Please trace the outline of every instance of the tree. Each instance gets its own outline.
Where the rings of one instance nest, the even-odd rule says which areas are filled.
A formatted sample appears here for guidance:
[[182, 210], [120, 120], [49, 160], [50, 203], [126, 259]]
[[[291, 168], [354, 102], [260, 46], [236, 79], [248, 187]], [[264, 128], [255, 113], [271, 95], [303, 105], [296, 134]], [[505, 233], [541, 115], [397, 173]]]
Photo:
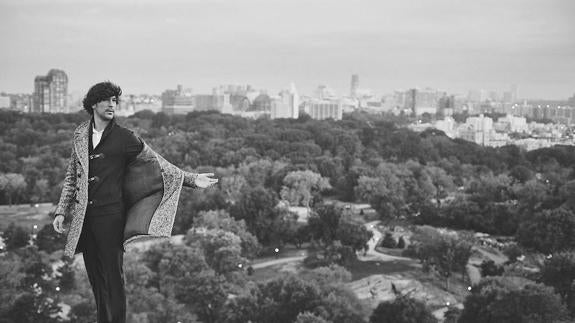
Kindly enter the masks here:
[[572, 251], [553, 254], [551, 258], [548, 258], [545, 262], [541, 272], [541, 281], [545, 284], [554, 288], [556, 292], [560, 295], [570, 311], [572, 316], [575, 316], [575, 252]]
[[[142, 260], [136, 253], [127, 253], [124, 258], [124, 268], [127, 294], [130, 295], [130, 304], [127, 315], [132, 321], [141, 322], [196, 322], [195, 317], [188, 306], [178, 302], [173, 294], [167, 295], [160, 292], [160, 286], [155, 284], [157, 283], [156, 274], [148, 266], [142, 264]], [[94, 311], [88, 303], [79, 308], [85, 312], [90, 313]], [[93, 322], [93, 318], [85, 322]], [[162, 250], [159, 247], [156, 251]]]
[[64, 292], [68, 292], [74, 289], [76, 285], [75, 278], [75, 273], [73, 267], [73, 261], [64, 259], [64, 264], [58, 268], [58, 286], [60, 287], [60, 291]]
[[511, 187], [512, 181], [510, 177], [504, 174], [498, 175], [497, 176], [490, 172], [482, 174], [477, 178], [473, 179], [467, 188], [467, 193], [471, 194], [470, 199], [480, 204], [498, 202], [503, 202], [508, 200], [510, 196], [509, 188]]
[[62, 234], [58, 234], [53, 228], [52, 224], [47, 224], [37, 233], [36, 237], [35, 242], [39, 249], [48, 252], [46, 253], [51, 253], [55, 251], [64, 249], [66, 241], [66, 236]]
[[182, 190], [181, 195], [180, 202], [175, 219], [173, 230], [173, 234], [185, 234], [192, 226], [193, 221], [202, 211], [215, 210], [220, 210], [228, 208], [224, 195], [220, 190], [214, 189], [208, 190], [197, 190], [193, 191], [187, 190]]
[[241, 257], [241, 241], [239, 237], [233, 233], [218, 229], [193, 228], [186, 236], [186, 244], [197, 248], [201, 251], [206, 262], [216, 273], [221, 275], [240, 270], [244, 264], [248, 263], [247, 259]]
[[550, 210], [544, 210], [536, 213], [531, 217], [524, 220], [520, 225], [516, 237], [518, 242], [523, 246], [535, 249], [546, 254], [575, 248], [575, 214], [569, 209], [564, 207], [560, 207]]
[[34, 247], [31, 246], [26, 248], [21, 248], [14, 251], [6, 253], [0, 260], [0, 302], [0, 317], [7, 322], [45, 322], [49, 323], [59, 321], [54, 317], [60, 310], [58, 304], [59, 300], [59, 296], [57, 295], [55, 282], [46, 278], [52, 276], [52, 268], [45, 254], [41, 253]]
[[60, 320], [55, 316], [61, 309], [52, 301], [35, 295], [31, 292], [26, 292], [17, 296], [16, 296], [12, 306], [3, 316], [3, 318], [10, 322], [32, 323], [37, 322], [56, 323]]
[[466, 241], [453, 236], [440, 234], [432, 234], [418, 241], [417, 252], [417, 256], [423, 264], [424, 270], [432, 270], [445, 279], [447, 289], [449, 290], [449, 280], [453, 272], [461, 272], [463, 276], [465, 273], [465, 267], [471, 255], [472, 245]]
[[[447, 197], [449, 193], [453, 191], [455, 187], [452, 177], [447, 174], [446, 171], [441, 168], [434, 166], [425, 166], [423, 169], [423, 176], [419, 176], [422, 178], [420, 181], [429, 181], [430, 185], [429, 184], [428, 194], [435, 200], [437, 208], [441, 208], [441, 200], [446, 197]], [[425, 187], [422, 182], [419, 186]]]
[[301, 313], [312, 313], [328, 322], [341, 323], [359, 323], [363, 321], [358, 311], [359, 303], [353, 293], [346, 293], [331, 286], [321, 284], [316, 281], [299, 277], [294, 274], [286, 274], [272, 279], [268, 281], [250, 285], [248, 289], [236, 297], [231, 299], [224, 305], [221, 318], [223, 322], [266, 322], [291, 323], [295, 321]]
[[284, 177], [283, 182], [284, 185], [280, 193], [281, 198], [288, 201], [292, 205], [309, 207], [314, 195], [316, 195], [326, 190], [331, 189], [331, 186], [328, 179], [324, 178], [319, 174], [308, 170], [303, 171], [294, 171], [289, 173]]
[[532, 170], [523, 165], [515, 165], [509, 172], [510, 176], [521, 183], [524, 183], [528, 181], [533, 178], [534, 174]]
[[304, 312], [299, 314], [294, 322], [295, 323], [329, 323], [325, 319], [310, 312]]
[[[312, 281], [306, 281], [294, 275], [285, 275], [266, 282], [268, 283], [261, 283], [254, 287], [245, 294], [237, 297], [226, 304], [224, 312], [226, 312], [226, 322], [246, 322], [250, 321], [261, 322], [267, 322], [290, 323], [294, 321], [299, 313], [313, 310], [320, 298], [320, 293], [319, 286]], [[244, 308], [247, 306], [253, 309], [248, 312]], [[248, 306], [247, 301], [254, 302]]]
[[233, 205], [239, 200], [244, 189], [248, 184], [245, 178], [241, 175], [233, 175], [231, 176], [226, 176], [221, 179], [219, 184], [220, 188], [224, 194], [227, 203]]
[[342, 245], [351, 247], [355, 252], [362, 250], [367, 250], [368, 246], [367, 245], [368, 241], [373, 237], [373, 232], [368, 230], [365, 226], [361, 224], [355, 223], [345, 218], [340, 221], [336, 234], [337, 238], [342, 244]]
[[355, 190], [355, 195], [359, 201], [364, 201], [370, 203], [375, 210], [383, 217], [388, 219], [395, 218], [407, 215], [407, 204], [408, 189], [406, 185], [413, 176], [410, 170], [404, 165], [400, 165], [392, 163], [385, 162], [378, 165], [375, 174], [363, 174], [359, 176]]
[[397, 243], [393, 237], [392, 233], [390, 232], [386, 232], [384, 236], [384, 238], [381, 243], [382, 246], [386, 248], [395, 248], [397, 247]]
[[515, 243], [505, 247], [503, 251], [504, 255], [508, 257], [510, 263], [516, 262], [518, 258], [522, 256], [523, 254], [523, 250]]
[[320, 241], [327, 245], [331, 244], [333, 241], [337, 240], [337, 231], [339, 227], [342, 216], [342, 210], [334, 205], [319, 205], [310, 215], [308, 219], [308, 227], [312, 238]]
[[506, 269], [502, 266], [497, 266], [493, 260], [485, 260], [481, 263], [480, 268], [482, 277], [493, 276], [501, 276], [505, 270]]
[[271, 226], [270, 225], [277, 216], [278, 215], [275, 210], [277, 203], [277, 199], [273, 193], [262, 187], [257, 187], [255, 188], [247, 189], [243, 192], [239, 201], [230, 208], [230, 214], [237, 220], [244, 220], [249, 231], [257, 237], [259, 242], [266, 245], [273, 240], [269, 233]]
[[459, 318], [461, 314], [462, 310], [457, 307], [453, 306], [452, 306], [445, 312], [444, 317], [444, 323], [455, 323], [459, 322]]
[[392, 301], [380, 303], [372, 313], [369, 320], [370, 323], [436, 323], [437, 319], [432, 314], [430, 310], [426, 308], [425, 304], [417, 300], [405, 296], [401, 296]]
[[482, 280], [478, 285], [474, 286], [464, 302], [464, 309], [459, 320], [460, 322], [477, 323], [489, 322], [498, 323], [527, 322], [538, 322], [542, 323], [559, 321], [568, 319], [566, 308], [561, 302], [560, 296], [554, 293], [552, 288], [518, 277], [494, 277]]
[[[140, 277], [148, 281], [146, 288], [136, 285], [135, 291], [159, 294], [155, 296], [156, 300], [162, 303], [163, 308], [162, 321], [167, 318], [171, 321], [179, 317], [190, 316], [186, 309], [192, 310], [202, 322], [215, 322], [217, 315], [221, 310], [222, 306], [231, 290], [230, 284], [226, 280], [224, 276], [218, 274], [209, 266], [204, 257], [204, 253], [209, 253], [212, 257], [211, 261], [222, 268], [228, 268], [218, 262], [218, 248], [212, 245], [209, 252], [203, 250], [203, 243], [199, 242], [192, 247], [185, 245], [174, 245], [164, 244], [153, 247], [144, 254], [142, 261], [152, 272], [151, 278], [147, 271], [135, 271], [132, 279]], [[170, 309], [177, 311], [178, 315], [169, 312]], [[153, 307], [151, 303], [142, 303], [146, 305]], [[147, 316], [155, 314], [149, 312]], [[240, 240], [236, 237], [238, 245]]]
[[72, 322], [83, 323], [90, 323], [94, 322], [95, 317], [96, 317], [94, 309], [92, 305], [88, 302], [84, 301], [85, 302], [78, 303], [72, 306], [70, 312], [69, 317]]
[[26, 182], [24, 176], [20, 174], [14, 173], [8, 173], [6, 174], [0, 174], [0, 191], [2, 191], [6, 197], [9, 205], [12, 205], [13, 199], [14, 196], [22, 192], [26, 189]]
[[404, 238], [405, 237], [401, 236], [400, 237], [397, 244], [397, 248], [402, 249], [404, 249], [406, 247], [406, 243]]
[[27, 246], [30, 239], [30, 233], [20, 226], [13, 223], [11, 223], [2, 234], [7, 251], [13, 250]]
[[221, 210], [216, 211], [203, 211], [199, 212], [199, 216], [194, 223], [194, 228], [203, 227], [207, 229], [219, 229], [230, 232], [238, 236], [241, 241], [241, 255], [250, 259], [255, 257], [261, 248], [261, 247], [256, 237], [248, 231], [244, 220], [235, 220], [229, 215], [227, 211]]
[[226, 300], [229, 292], [226, 288], [226, 282], [224, 278], [211, 270], [207, 270], [199, 273], [193, 276], [189, 275], [184, 277], [179, 284], [175, 295], [176, 299], [186, 305], [190, 306], [198, 316], [201, 322], [212, 323], [216, 322], [219, 316], [220, 311]]

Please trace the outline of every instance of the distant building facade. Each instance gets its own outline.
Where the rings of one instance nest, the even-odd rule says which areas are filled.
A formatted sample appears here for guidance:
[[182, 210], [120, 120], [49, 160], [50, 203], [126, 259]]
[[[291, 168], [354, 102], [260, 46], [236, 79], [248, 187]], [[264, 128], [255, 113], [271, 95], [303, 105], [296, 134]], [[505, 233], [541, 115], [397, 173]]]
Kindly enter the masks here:
[[0, 95], [0, 109], [11, 109], [11, 100], [10, 96], [4, 95]]
[[272, 100], [271, 105], [271, 119], [284, 118], [288, 118], [297, 119], [299, 115], [299, 96], [296, 89], [294, 84], [291, 84], [290, 89], [280, 92], [279, 97]]
[[342, 102], [341, 100], [324, 100], [314, 99], [305, 103], [308, 105], [307, 110], [312, 119], [322, 120], [327, 119], [341, 120], [343, 115]]
[[481, 114], [481, 115], [475, 117], [471, 117], [467, 118], [466, 122], [460, 127], [459, 132], [459, 137], [465, 140], [477, 143], [477, 144], [485, 146], [489, 146], [491, 138], [494, 137], [493, 119], [492, 119]]
[[194, 98], [192, 95], [192, 89], [184, 89], [182, 85], [177, 85], [177, 88], [175, 90], [171, 89], [166, 90], [162, 93], [161, 97], [162, 105], [161, 111], [165, 113], [170, 115], [177, 114], [186, 114], [195, 110]]
[[432, 115], [436, 114], [438, 110], [438, 91], [431, 89], [409, 89], [407, 93], [405, 100], [406, 108], [411, 110], [414, 116], [419, 116], [425, 113], [428, 113]]
[[356, 98], [358, 94], [359, 84], [359, 75], [357, 74], [353, 74], [351, 78], [351, 82], [350, 95], [352, 98]]
[[212, 94], [203, 94], [194, 96], [195, 100], [195, 111], [208, 111], [213, 110], [218, 111], [224, 113], [231, 113], [232, 107], [230, 100], [231, 96], [229, 93], [222, 93], [216, 90], [214, 90]]
[[67, 104], [68, 90], [68, 77], [64, 71], [56, 69], [51, 69], [46, 76], [36, 76], [34, 83], [34, 91], [32, 112], [43, 113], [69, 113]]

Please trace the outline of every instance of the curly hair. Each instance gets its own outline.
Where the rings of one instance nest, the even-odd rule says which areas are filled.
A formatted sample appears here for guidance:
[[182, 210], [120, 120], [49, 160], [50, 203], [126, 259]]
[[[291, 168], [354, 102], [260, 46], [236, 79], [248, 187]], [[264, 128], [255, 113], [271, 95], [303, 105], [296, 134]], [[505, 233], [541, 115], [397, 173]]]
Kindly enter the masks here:
[[122, 92], [121, 88], [117, 85], [109, 81], [98, 83], [91, 87], [83, 100], [83, 108], [91, 115], [93, 115], [93, 106], [98, 103], [107, 100], [112, 97], [116, 97], [119, 102], [119, 97], [121, 96]]

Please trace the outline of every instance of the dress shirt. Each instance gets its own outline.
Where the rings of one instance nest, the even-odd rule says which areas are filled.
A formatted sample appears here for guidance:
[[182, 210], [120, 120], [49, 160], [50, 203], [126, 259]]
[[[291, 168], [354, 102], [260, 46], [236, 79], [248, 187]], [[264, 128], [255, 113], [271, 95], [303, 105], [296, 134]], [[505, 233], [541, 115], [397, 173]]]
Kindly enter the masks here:
[[96, 148], [100, 141], [101, 140], [104, 129], [103, 129], [100, 131], [99, 131], [94, 128], [93, 127], [92, 135], [92, 139], [93, 149]]

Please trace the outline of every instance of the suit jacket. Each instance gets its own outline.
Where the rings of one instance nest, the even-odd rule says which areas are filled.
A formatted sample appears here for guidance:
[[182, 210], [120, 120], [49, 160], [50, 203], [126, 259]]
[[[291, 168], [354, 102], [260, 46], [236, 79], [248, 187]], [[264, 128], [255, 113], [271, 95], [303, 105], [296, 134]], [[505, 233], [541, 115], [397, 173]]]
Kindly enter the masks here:
[[[136, 241], [170, 237], [172, 229], [182, 186], [195, 187], [195, 181], [197, 174], [186, 172], [171, 164], [151, 149], [145, 142], [143, 148], [134, 161], [127, 165], [123, 188], [126, 211], [126, 224], [124, 230], [124, 248]], [[70, 222], [64, 254], [70, 258], [76, 253], [88, 202], [89, 140], [89, 130], [90, 122], [86, 121], [77, 127], [74, 134], [72, 153], [68, 163], [63, 187], [60, 199], [54, 214], [62, 214]]]

